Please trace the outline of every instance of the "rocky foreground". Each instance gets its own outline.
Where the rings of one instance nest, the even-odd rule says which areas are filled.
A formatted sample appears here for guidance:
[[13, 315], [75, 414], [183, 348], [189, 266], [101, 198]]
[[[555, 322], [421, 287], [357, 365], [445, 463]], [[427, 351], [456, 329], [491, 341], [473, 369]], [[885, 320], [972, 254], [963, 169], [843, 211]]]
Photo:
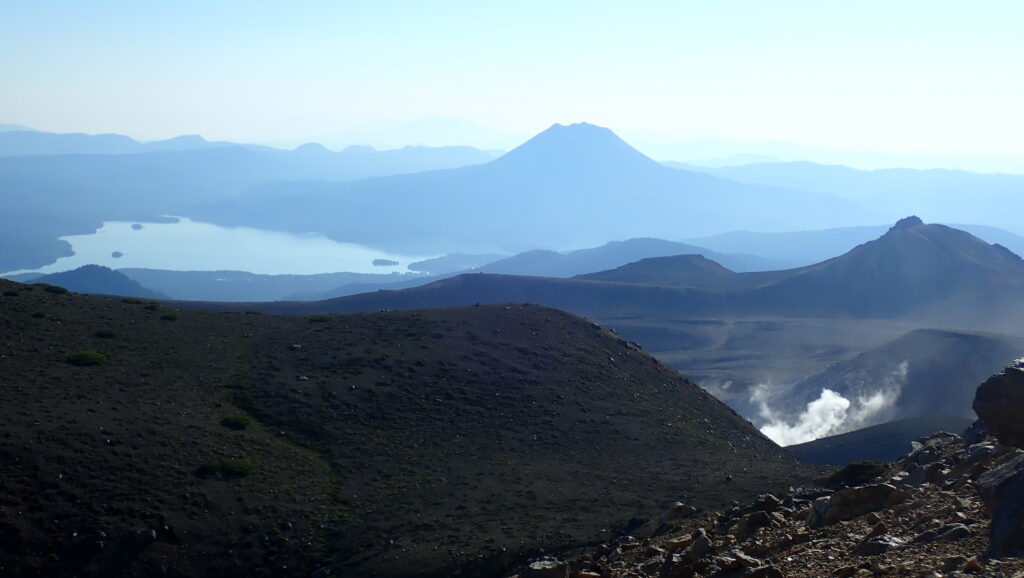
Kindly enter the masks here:
[[[569, 557], [539, 559], [519, 570], [519, 578], [737, 577], [1002, 576], [1024, 576], [1024, 450], [1020, 449], [1019, 417], [1024, 409], [1024, 361], [1020, 361], [989, 379], [980, 390], [974, 407], [982, 419], [961, 436], [941, 431], [913, 443], [910, 453], [890, 464], [860, 462], [848, 465], [814, 488], [792, 488], [784, 495], [765, 494], [723, 512], [701, 512], [680, 502], [664, 514], [658, 524]], [[999, 436], [986, 433], [985, 423]]]

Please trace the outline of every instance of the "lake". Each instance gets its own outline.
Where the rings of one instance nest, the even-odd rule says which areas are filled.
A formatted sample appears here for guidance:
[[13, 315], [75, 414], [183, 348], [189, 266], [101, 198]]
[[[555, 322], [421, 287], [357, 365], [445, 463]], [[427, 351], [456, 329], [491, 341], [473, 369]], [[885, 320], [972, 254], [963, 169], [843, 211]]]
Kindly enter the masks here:
[[233, 270], [264, 274], [311, 274], [337, 272], [378, 273], [408, 272], [408, 264], [437, 255], [399, 255], [355, 244], [337, 242], [318, 234], [300, 235], [242, 227], [230, 228], [178, 217], [177, 222], [157, 223], [115, 221], [107, 222], [93, 234], [61, 237], [72, 245], [75, 255], [58, 259], [55, 263], [35, 270], [42, 273], [60, 272], [91, 264], [116, 268], [142, 268], [197, 271], [204, 270]]

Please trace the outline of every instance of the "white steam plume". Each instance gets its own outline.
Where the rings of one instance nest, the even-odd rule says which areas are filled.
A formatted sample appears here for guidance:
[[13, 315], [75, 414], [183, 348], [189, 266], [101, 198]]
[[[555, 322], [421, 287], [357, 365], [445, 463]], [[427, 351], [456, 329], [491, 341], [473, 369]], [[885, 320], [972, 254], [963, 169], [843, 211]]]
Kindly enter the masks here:
[[753, 387], [751, 402], [759, 408], [759, 416], [765, 421], [760, 431], [778, 444], [784, 446], [797, 444], [877, 424], [891, 418], [894, 405], [900, 395], [908, 373], [908, 363], [904, 360], [897, 368], [878, 382], [873, 391], [865, 392], [863, 387], [847, 389], [860, 392], [851, 400], [830, 389], [824, 388], [818, 398], [808, 403], [805, 409], [798, 416], [779, 416], [768, 404], [770, 386], [765, 384]]

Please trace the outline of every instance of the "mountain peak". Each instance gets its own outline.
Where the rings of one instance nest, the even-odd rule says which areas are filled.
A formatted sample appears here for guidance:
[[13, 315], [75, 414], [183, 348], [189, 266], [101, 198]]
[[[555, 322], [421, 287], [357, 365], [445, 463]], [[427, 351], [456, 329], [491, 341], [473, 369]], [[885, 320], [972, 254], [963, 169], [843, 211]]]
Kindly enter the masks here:
[[556, 165], [586, 167], [592, 170], [599, 170], [616, 166], [621, 167], [624, 163], [630, 165], [661, 166], [644, 155], [623, 140], [610, 129], [587, 123], [577, 123], [566, 125], [556, 123], [513, 150], [494, 161], [497, 165], [551, 167]]
[[924, 225], [923, 221], [919, 217], [915, 216], [908, 216], [896, 222], [894, 226], [889, 231], [907, 229], [918, 226]]
[[295, 148], [293, 152], [304, 154], [321, 154], [330, 153], [329, 149], [318, 143], [314, 143], [306, 143]]

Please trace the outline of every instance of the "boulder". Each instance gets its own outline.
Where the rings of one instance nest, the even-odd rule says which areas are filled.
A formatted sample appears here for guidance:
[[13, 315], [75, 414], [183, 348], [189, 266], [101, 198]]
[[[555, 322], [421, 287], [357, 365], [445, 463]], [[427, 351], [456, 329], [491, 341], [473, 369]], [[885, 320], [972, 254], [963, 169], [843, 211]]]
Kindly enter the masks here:
[[741, 517], [729, 531], [728, 533], [734, 536], [738, 541], [743, 541], [752, 536], [764, 527], [773, 524], [773, 517], [764, 511], [756, 511]]
[[697, 509], [689, 505], [679, 502], [675, 502], [671, 507], [664, 512], [659, 520], [659, 524], [668, 524], [680, 521], [690, 517], [696, 513]]
[[873, 537], [862, 542], [858, 545], [854, 552], [855, 554], [863, 556], [875, 556], [887, 552], [904, 544], [904, 540], [895, 536], [884, 534], [884, 535]]
[[564, 562], [556, 560], [541, 560], [530, 564], [520, 572], [520, 578], [568, 578], [569, 574], [569, 566]]
[[991, 557], [1016, 556], [1024, 555], [1024, 455], [1019, 455], [979, 476], [975, 481], [975, 485], [992, 517], [990, 529], [990, 542], [987, 555]]
[[997, 438], [1001, 443], [1018, 447], [1024, 447], [1024, 420], [1019, 419], [1024, 411], [1024, 359], [1018, 359], [1008, 366], [1002, 371], [992, 376], [978, 387], [973, 404], [973, 409], [985, 425], [989, 433]]
[[830, 525], [843, 520], [848, 520], [901, 503], [909, 497], [908, 493], [888, 484], [875, 484], [843, 489], [836, 492], [830, 497], [817, 498], [814, 503], [808, 519], [808, 525], [814, 528]]

